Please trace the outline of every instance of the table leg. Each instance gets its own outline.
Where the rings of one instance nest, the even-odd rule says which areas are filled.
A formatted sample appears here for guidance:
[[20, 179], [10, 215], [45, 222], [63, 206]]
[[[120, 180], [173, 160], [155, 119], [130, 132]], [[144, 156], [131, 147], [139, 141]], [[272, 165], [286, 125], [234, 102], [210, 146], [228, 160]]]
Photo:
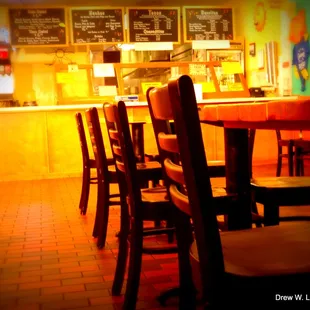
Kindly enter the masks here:
[[251, 207], [250, 178], [249, 160], [248, 143], [248, 129], [238, 129], [224, 128], [225, 144], [226, 175], [226, 188], [228, 193], [238, 194], [238, 202], [234, 207], [228, 217], [228, 229], [232, 230], [239, 229], [244, 229], [251, 228], [252, 224]]
[[142, 163], [145, 160], [144, 155], [144, 123], [131, 123], [132, 129], [132, 137], [134, 152], [136, 156], [138, 162]]

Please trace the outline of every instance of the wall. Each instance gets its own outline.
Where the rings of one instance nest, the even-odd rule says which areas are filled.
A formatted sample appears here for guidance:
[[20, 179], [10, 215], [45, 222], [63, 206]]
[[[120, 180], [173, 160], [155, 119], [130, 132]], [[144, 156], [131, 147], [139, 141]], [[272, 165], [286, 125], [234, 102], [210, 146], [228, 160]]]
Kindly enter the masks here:
[[[274, 41], [276, 42], [278, 50], [278, 72], [280, 77], [283, 78], [283, 75], [281, 71], [283, 63], [287, 61], [288, 56], [290, 53], [290, 47], [288, 39], [288, 33], [285, 33], [287, 26], [287, 19], [294, 14], [293, 4], [287, 0], [275, 1], [272, 3], [280, 3], [278, 6], [272, 5], [270, 0], [250, 0], [248, 1], [240, 2], [239, 17], [242, 25], [240, 34], [245, 37], [246, 43], [246, 48], [245, 52], [246, 60], [246, 75], [249, 87], [268, 85], [266, 77], [267, 72], [266, 65], [266, 56], [264, 52], [264, 68], [260, 69], [258, 66], [258, 51], [264, 49], [267, 42]], [[260, 31], [255, 28], [254, 21], [255, 10], [258, 3], [262, 3], [265, 10], [266, 17], [264, 26]], [[255, 43], [256, 51], [256, 56], [249, 56], [249, 43]], [[278, 80], [281, 94], [283, 86], [283, 81]], [[290, 77], [290, 71], [287, 76]]]
[[[282, 0], [281, 9], [270, 7], [270, 0], [253, 0], [241, 1], [235, 0], [227, 1], [222, 0], [218, 1], [208, 1], [207, 5], [221, 5], [232, 6], [235, 10], [235, 32], [236, 36], [243, 36], [246, 40], [246, 70], [248, 86], [260, 86], [266, 84], [266, 69], [261, 70], [257, 68], [257, 56], [253, 57], [248, 55], [249, 43], [256, 42], [256, 51], [264, 48], [265, 43], [272, 41], [278, 42], [279, 53], [285, 55], [290, 46], [285, 45], [285, 36], [287, 36], [284, 32], [287, 28], [287, 18], [283, 17], [285, 12], [289, 18], [294, 12], [289, 4], [290, 0]], [[56, 48], [19, 48], [12, 54], [13, 68], [16, 79], [16, 90], [14, 96], [21, 103], [25, 101], [37, 100], [39, 105], [53, 105], [57, 104], [57, 98], [55, 87], [54, 67], [50, 65], [51, 63], [61, 61], [55, 57]], [[86, 47], [68, 47], [65, 62], [70, 61], [82, 64], [89, 63], [87, 50]], [[255, 5], [259, 2], [263, 2], [266, 9], [267, 18], [264, 29], [259, 33], [254, 26], [254, 17]], [[290, 79], [283, 81], [279, 81], [281, 88], [283, 84], [291, 84], [290, 78], [291, 76], [289, 69], [284, 70], [280, 64], [279, 71], [279, 75]], [[0, 6], [0, 24], [7, 25], [8, 23], [6, 12], [6, 8]], [[183, 0], [172, 4], [177, 6], [188, 5], [188, 1]], [[203, 0], [192, 1], [191, 5], [206, 4]], [[135, 61], [128, 53], [124, 56], [124, 60]], [[283, 56], [280, 60], [281, 63], [287, 61], [288, 56]], [[306, 3], [308, 0], [295, 0]]]
[[[306, 89], [303, 93], [301, 90], [301, 84], [300, 80], [296, 78], [296, 77], [293, 71], [292, 74], [292, 80], [293, 90], [293, 94], [306, 96], [310, 96], [310, 81], [306, 81]], [[296, 8], [295, 12], [297, 13], [300, 9], [305, 9], [306, 13], [306, 18], [308, 34], [310, 37], [310, 5], [309, 0], [294, 0], [296, 3]], [[308, 67], [308, 71], [310, 71], [310, 61], [309, 59]], [[292, 45], [292, 50], [293, 48], [293, 43]]]
[[[56, 48], [45, 48], [22, 48], [14, 49], [12, 55], [13, 71], [15, 79], [15, 86], [14, 99], [19, 100], [21, 105], [25, 101], [31, 101], [36, 100], [39, 106], [57, 105], [58, 101], [56, 89], [54, 68], [53, 63], [62, 61], [55, 57]], [[89, 56], [87, 47], [83, 46], [79, 47], [73, 46], [64, 49], [67, 51], [66, 57], [63, 61], [67, 63], [71, 61], [80, 64], [85, 64], [89, 63]], [[172, 0], [168, 1], [137, 1], [133, 0], [123, 1], [118, 1], [107, 1], [105, 4], [117, 5], [126, 3], [126, 6], [135, 5], [156, 5], [164, 3], [165, 6], [171, 5], [176, 6], [189, 5], [187, 0], [176, 1]], [[134, 53], [126, 52], [122, 57], [124, 62], [136, 62], [143, 61], [141, 53]], [[228, 6], [236, 6], [237, 0], [228, 1], [224, 0], [210, 0], [207, 5], [219, 6], [224, 3]], [[0, 6], [0, 26], [8, 26], [7, 8]], [[191, 5], [206, 5], [205, 0], [191, 1]], [[236, 18], [235, 19], [236, 25], [236, 34], [237, 36], [240, 28]], [[83, 6], [87, 6], [88, 2], [79, 1], [79, 5]], [[91, 3], [98, 3], [98, 5], [103, 5], [99, 0]], [[103, 49], [105, 46], [97, 46], [96, 49]], [[49, 1], [42, 1], [39, 5], [43, 5]], [[71, 5], [77, 5], [73, 0]], [[70, 1], [66, 1], [67, 5]]]

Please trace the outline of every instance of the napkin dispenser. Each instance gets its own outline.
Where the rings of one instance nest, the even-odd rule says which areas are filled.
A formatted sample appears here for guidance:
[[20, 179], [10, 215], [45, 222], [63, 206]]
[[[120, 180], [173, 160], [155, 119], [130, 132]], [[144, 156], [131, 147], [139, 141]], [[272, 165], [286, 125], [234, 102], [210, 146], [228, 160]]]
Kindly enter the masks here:
[[251, 87], [253, 88], [249, 88], [250, 96], [253, 97], [264, 97], [265, 95], [264, 91], [261, 88], [257, 87]]

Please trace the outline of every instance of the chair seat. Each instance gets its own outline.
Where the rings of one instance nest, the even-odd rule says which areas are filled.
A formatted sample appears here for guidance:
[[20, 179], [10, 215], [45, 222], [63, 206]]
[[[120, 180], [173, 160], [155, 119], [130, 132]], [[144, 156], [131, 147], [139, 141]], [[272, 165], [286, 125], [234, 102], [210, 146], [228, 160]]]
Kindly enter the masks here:
[[[167, 194], [166, 187], [164, 186], [159, 186], [159, 187], [143, 189], [141, 190], [142, 198], [143, 203], [147, 206], [154, 204], [166, 204], [169, 202]], [[235, 200], [233, 199], [237, 195], [231, 195], [227, 194], [225, 188], [219, 187], [213, 187], [212, 189], [214, 200], [216, 206], [217, 214], [221, 215], [223, 214], [227, 214], [229, 208], [231, 207]], [[158, 210], [154, 212], [159, 212]], [[165, 213], [164, 216], [165, 218]]]
[[293, 143], [294, 143], [294, 140], [293, 139], [289, 139], [285, 140], [286, 139], [280, 139], [282, 140], [278, 140], [279, 147], [280, 146], [288, 146]]
[[208, 161], [208, 168], [211, 179], [213, 177], [225, 177], [226, 173], [225, 161], [219, 160], [216, 160], [212, 161]]
[[225, 161], [223, 160], [211, 160], [209, 161], [208, 162], [208, 166], [224, 166], [225, 168]]
[[289, 188], [306, 188], [310, 189], [310, 177], [261, 177], [263, 178], [253, 179], [251, 180], [251, 184], [253, 187], [257, 187], [274, 190], [279, 189], [279, 190], [283, 189], [287, 190]]
[[141, 191], [142, 199], [143, 202], [158, 202], [162, 201], [165, 202], [169, 201], [169, 200], [167, 196], [167, 191], [165, 186], [158, 186], [158, 187], [142, 189]]
[[256, 203], [257, 202], [264, 204], [271, 204], [275, 206], [287, 206], [310, 205], [310, 177], [271, 177], [269, 178], [264, 178], [252, 179], [251, 182], [252, 190], [254, 190]]
[[[310, 274], [310, 249], [309, 245], [310, 235], [310, 227], [309, 223], [288, 223], [284, 225], [246, 230], [225, 232], [221, 233], [221, 239], [224, 256], [225, 270], [227, 273], [244, 277], [259, 277], [268, 276], [287, 275], [306, 272]], [[194, 240], [191, 249], [191, 256], [194, 261], [199, 261], [196, 243]]]
[[159, 187], [142, 189], [141, 194], [143, 206], [143, 220], [154, 220], [154, 218], [157, 220], [166, 220], [172, 218], [172, 211], [173, 209], [167, 195], [166, 187], [162, 186]]
[[148, 161], [150, 162], [141, 163], [137, 163], [137, 169], [140, 180], [152, 180], [156, 179], [159, 180], [163, 178], [162, 171], [162, 167], [160, 163], [156, 161]]
[[303, 149], [303, 152], [310, 152], [310, 140], [299, 139], [295, 139], [297, 140], [294, 140], [294, 145], [297, 147], [299, 147]]
[[215, 208], [217, 212], [217, 216], [218, 215], [228, 214], [230, 209], [237, 200], [237, 195], [235, 194], [229, 194], [227, 193], [225, 188], [221, 187], [212, 187], [212, 193], [214, 198]]
[[154, 169], [160, 169], [162, 168], [161, 164], [157, 161], [147, 161], [149, 162], [141, 163], [137, 163], [137, 167], [139, 170]]

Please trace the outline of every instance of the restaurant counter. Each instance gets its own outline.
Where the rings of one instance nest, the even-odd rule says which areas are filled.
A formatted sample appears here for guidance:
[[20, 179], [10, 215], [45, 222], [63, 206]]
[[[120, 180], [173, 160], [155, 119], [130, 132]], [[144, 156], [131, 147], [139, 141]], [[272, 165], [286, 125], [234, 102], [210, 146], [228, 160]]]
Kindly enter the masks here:
[[[76, 112], [82, 112], [91, 107], [97, 107], [102, 126], [107, 155], [112, 156], [109, 144], [102, 111], [102, 104], [79, 104], [78, 105], [15, 107], [0, 109], [0, 130], [1, 134], [0, 155], [0, 180], [15, 180], [34, 179], [81, 176], [82, 170], [82, 158], [78, 135], [74, 116]], [[145, 121], [144, 130], [145, 154], [157, 154], [157, 149], [146, 102], [132, 102], [126, 104], [128, 108], [128, 115], [131, 121]], [[260, 130], [257, 134], [254, 151], [254, 161], [264, 163], [275, 163], [277, 156], [276, 132]], [[224, 160], [224, 147], [223, 128], [203, 124], [202, 127], [207, 151], [208, 160]], [[240, 102], [246, 98], [233, 98], [229, 99], [221, 99], [203, 100], [200, 104]], [[284, 137], [298, 138], [298, 132], [283, 133]], [[251, 101], [265, 101], [267, 98], [251, 98]], [[90, 142], [87, 134], [89, 146]]]

